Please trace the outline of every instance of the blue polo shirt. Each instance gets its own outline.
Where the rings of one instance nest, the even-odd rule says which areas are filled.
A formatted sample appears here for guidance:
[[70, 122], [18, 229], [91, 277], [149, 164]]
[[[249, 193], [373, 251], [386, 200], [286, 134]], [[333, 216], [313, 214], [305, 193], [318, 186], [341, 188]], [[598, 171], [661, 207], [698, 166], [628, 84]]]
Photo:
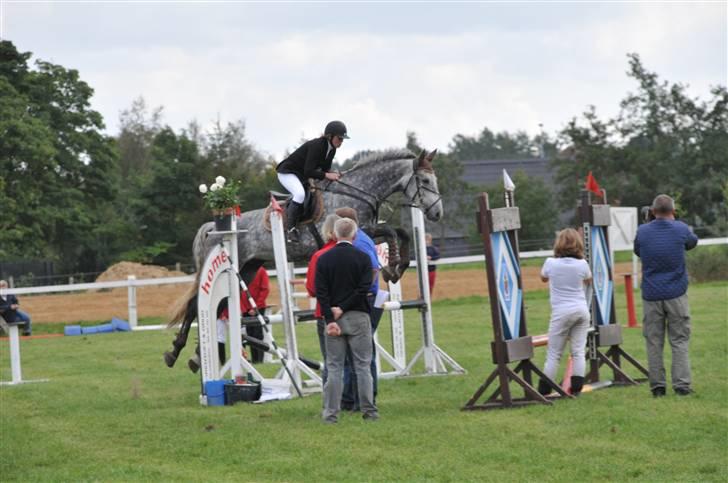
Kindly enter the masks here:
[[639, 227], [634, 242], [634, 253], [642, 259], [642, 299], [650, 301], [670, 300], [681, 296], [686, 293], [688, 285], [688, 279], [685, 261], [685, 251], [694, 248], [698, 242], [698, 237], [692, 232], [686, 224], [680, 221], [665, 219], [656, 219]]
[[[373, 241], [363, 230], [359, 229], [358, 228], [356, 236], [353, 242], [354, 246], [369, 256], [372, 264], [373, 269], [378, 270], [379, 264], [375, 243]], [[370, 292], [376, 295], [378, 293], [379, 285], [379, 276], [374, 276], [372, 286], [371, 284]]]

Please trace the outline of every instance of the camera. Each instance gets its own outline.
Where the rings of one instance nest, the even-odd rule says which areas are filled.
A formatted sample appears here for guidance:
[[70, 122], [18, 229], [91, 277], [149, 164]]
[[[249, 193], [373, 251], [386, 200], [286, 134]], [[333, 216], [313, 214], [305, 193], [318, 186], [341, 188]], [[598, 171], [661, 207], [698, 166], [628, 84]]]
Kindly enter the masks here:
[[647, 223], [653, 221], [655, 218], [650, 206], [643, 206], [640, 210], [641, 216], [643, 220], [643, 222]]

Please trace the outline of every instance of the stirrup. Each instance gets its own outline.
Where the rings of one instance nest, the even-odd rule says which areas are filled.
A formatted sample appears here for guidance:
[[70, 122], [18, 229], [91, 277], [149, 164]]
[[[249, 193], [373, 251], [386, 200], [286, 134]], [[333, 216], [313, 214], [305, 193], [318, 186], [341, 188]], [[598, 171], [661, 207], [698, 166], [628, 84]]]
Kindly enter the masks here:
[[288, 230], [286, 234], [286, 238], [289, 243], [298, 243], [300, 240], [300, 233], [297, 227], [294, 226]]

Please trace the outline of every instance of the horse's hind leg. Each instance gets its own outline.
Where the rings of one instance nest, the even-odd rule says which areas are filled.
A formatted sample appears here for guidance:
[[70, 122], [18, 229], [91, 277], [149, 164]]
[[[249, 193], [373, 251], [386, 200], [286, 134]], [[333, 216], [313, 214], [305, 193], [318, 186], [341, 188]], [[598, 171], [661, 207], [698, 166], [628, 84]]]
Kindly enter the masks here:
[[176, 337], [173, 342], [173, 349], [164, 353], [164, 359], [165, 363], [169, 368], [173, 367], [181, 351], [186, 345], [192, 323], [196, 319], [197, 309], [197, 297], [192, 297], [187, 304], [187, 309], [179, 332], [176, 335]]

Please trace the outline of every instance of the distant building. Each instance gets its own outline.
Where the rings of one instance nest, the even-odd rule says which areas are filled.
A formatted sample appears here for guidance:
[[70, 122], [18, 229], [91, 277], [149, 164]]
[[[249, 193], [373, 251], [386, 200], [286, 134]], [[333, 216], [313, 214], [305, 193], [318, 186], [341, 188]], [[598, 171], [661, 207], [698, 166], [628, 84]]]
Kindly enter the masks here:
[[[473, 186], [482, 187], [502, 184], [504, 168], [512, 178], [518, 171], [522, 171], [529, 177], [541, 179], [548, 185], [552, 185], [554, 178], [549, 158], [533, 158], [527, 159], [466, 160], [461, 162], [463, 169], [462, 180]], [[427, 223], [427, 227], [433, 235], [435, 244], [440, 246], [443, 257], [463, 256], [482, 252], [482, 248], [476, 246], [468, 239], [474, 227], [476, 205], [474, 197], [472, 203], [472, 209], [458, 213], [452, 202], [444, 201], [445, 217], [458, 217], [462, 228], [458, 229]]]

